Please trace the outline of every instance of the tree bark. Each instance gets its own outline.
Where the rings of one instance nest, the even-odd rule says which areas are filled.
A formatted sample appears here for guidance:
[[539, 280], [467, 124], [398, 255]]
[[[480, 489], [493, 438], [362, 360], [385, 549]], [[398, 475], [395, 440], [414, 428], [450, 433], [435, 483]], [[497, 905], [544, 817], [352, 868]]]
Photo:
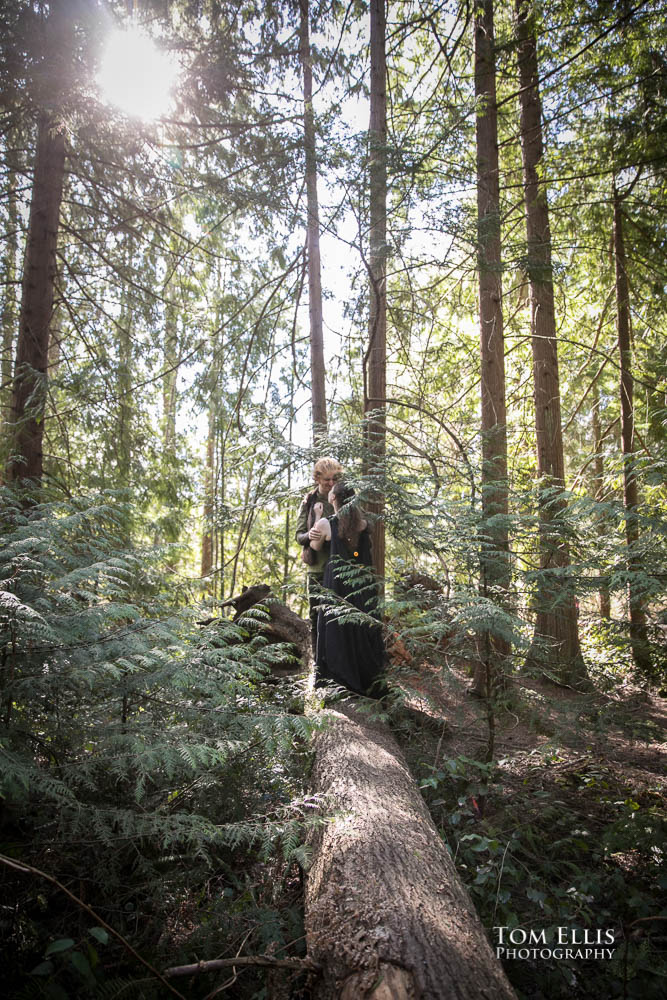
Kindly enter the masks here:
[[178, 315], [173, 274], [164, 287], [165, 313], [164, 346], [163, 350], [164, 372], [162, 389], [163, 405], [163, 444], [165, 457], [172, 460], [175, 456], [176, 438], [177, 394], [177, 383], [180, 355], [178, 336]]
[[291, 551], [292, 537], [290, 496], [292, 485], [292, 453], [295, 419], [294, 401], [295, 393], [295, 376], [293, 368], [290, 377], [289, 414], [289, 424], [288, 437], [289, 449], [286, 472], [286, 486], [288, 501], [285, 507], [285, 519], [283, 541], [284, 546], [282, 583], [284, 588], [283, 592], [287, 593], [290, 570], [293, 561]]
[[[18, 308], [16, 285], [19, 231], [17, 184], [17, 171], [13, 152], [7, 147], [6, 164], [8, 174], [6, 194], [7, 200], [7, 238], [0, 276], [0, 280], [4, 290], [1, 321], [2, 329], [2, 347], [0, 395], [0, 477], [7, 457], [7, 445], [11, 437], [12, 393], [12, 370], [14, 341]], [[8, 147], [12, 137], [11, 132], [7, 139]]]
[[[493, 10], [493, 0], [483, 0], [475, 9], [475, 90], [477, 102], [476, 135], [477, 161], [477, 216], [481, 383], [482, 459], [482, 524], [481, 561], [482, 592], [487, 596], [497, 596], [504, 602], [509, 591], [510, 575], [507, 518], [508, 513], [506, 420], [500, 202]], [[501, 671], [511, 646], [503, 636], [489, 635], [490, 662], [476, 667], [472, 691], [491, 694], [492, 676]]]
[[215, 411], [213, 397], [209, 402], [206, 458], [204, 476], [203, 527], [201, 549], [201, 572], [203, 588], [210, 593], [214, 592], [214, 581], [211, 577], [213, 566], [213, 525], [215, 498], [215, 450], [216, 430]]
[[[132, 473], [134, 409], [132, 394], [132, 380], [134, 361], [132, 334], [133, 313], [129, 288], [125, 286], [121, 295], [121, 310], [117, 328], [118, 339], [117, 348], [118, 352], [117, 381], [117, 394], [119, 402], [117, 418], [116, 439], [112, 446], [115, 452], [118, 483], [124, 487], [130, 487], [132, 480]], [[129, 268], [132, 247], [128, 246], [126, 254], [126, 264]]]
[[540, 178], [543, 144], [536, 41], [531, 0], [516, 0], [517, 20], [520, 116], [527, 240], [527, 266], [530, 284], [530, 293], [536, 441], [540, 490], [539, 507], [540, 529], [540, 578], [538, 586], [535, 637], [527, 658], [527, 664], [543, 665], [545, 640], [550, 646], [549, 664], [560, 680], [568, 684], [581, 685], [587, 682], [586, 669], [580, 649], [575, 595], [565, 570], [570, 566], [569, 548], [560, 524], [567, 503], [561, 492], [565, 485], [558, 362], [549, 219], [546, 189]]
[[54, 114], [42, 113], [39, 118], [31, 204], [25, 257], [12, 403], [14, 430], [13, 452], [8, 469], [10, 479], [25, 479], [41, 484], [43, 472], [43, 442], [50, 326], [53, 312], [57, 238], [64, 181], [65, 155], [65, 135], [61, 124]]
[[445, 1000], [509, 1000], [515, 996], [487, 940], [476, 913], [395, 742], [385, 726], [371, 724], [352, 708], [326, 712], [331, 720], [317, 736], [313, 788], [325, 797], [333, 818], [315, 829], [312, 864], [306, 879], [306, 938], [309, 957], [324, 969], [314, 991], [314, 1000]]
[[613, 227], [617, 316], [617, 331], [620, 362], [621, 442], [622, 446], [626, 542], [627, 546], [628, 590], [630, 625], [630, 636], [633, 659], [637, 670], [645, 676], [651, 674], [652, 664], [647, 634], [643, 597], [637, 582], [637, 576], [641, 571], [641, 561], [637, 550], [639, 539], [639, 525], [637, 514], [639, 498], [634, 456], [634, 386], [631, 368], [632, 360], [630, 329], [630, 300], [624, 237], [621, 198], [614, 182], [613, 197], [614, 223]]
[[[600, 393], [597, 379], [593, 383], [592, 420], [594, 444], [594, 470], [593, 477], [596, 502], [601, 503], [604, 499], [604, 471], [603, 440], [600, 416]], [[600, 614], [602, 618], [609, 620], [611, 616], [611, 607], [609, 586], [604, 578], [600, 584], [598, 595]], [[604, 517], [598, 513], [597, 533], [601, 540], [606, 536], [609, 526]]]
[[300, 18], [300, 58], [304, 82], [304, 136], [307, 206], [307, 248], [309, 295], [310, 338], [313, 441], [314, 446], [327, 434], [327, 420], [323, 339], [323, 325], [318, 198], [317, 185], [317, 163], [313, 106], [312, 101], [312, 65], [309, 35], [309, 9], [308, 0], [299, 0]]
[[[386, 22], [385, 0], [370, 0], [370, 54], [371, 60], [370, 83], [369, 162], [369, 209], [370, 213], [368, 266], [370, 291], [368, 348], [364, 360], [364, 412], [367, 416], [366, 433], [367, 455], [365, 471], [382, 481], [386, 448], [386, 236], [387, 190], [386, 59], [385, 44]], [[370, 512], [378, 516], [374, 524], [373, 543], [373, 555], [374, 567], [379, 577], [383, 579], [385, 571], [385, 529], [381, 516], [384, 509], [384, 498], [380, 489], [367, 506]]]

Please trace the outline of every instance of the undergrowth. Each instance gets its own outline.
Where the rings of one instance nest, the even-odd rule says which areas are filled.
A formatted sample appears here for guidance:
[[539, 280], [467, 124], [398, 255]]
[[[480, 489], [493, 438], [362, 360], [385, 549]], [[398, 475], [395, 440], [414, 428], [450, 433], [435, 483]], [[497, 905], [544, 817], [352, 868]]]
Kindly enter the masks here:
[[[201, 609], [175, 601], [164, 580], [164, 552], [122, 545], [128, 512], [110, 495], [24, 507], [7, 489], [2, 496], [2, 551], [0, 557], [0, 664], [2, 691], [0, 734], [0, 833], [4, 996], [17, 998], [114, 997], [163, 997], [166, 987], [128, 951], [129, 944], [156, 970], [205, 959], [260, 952], [296, 956], [304, 953], [300, 882], [306, 855], [304, 832], [313, 803], [303, 792], [312, 724], [296, 711], [300, 690], [271, 683], [271, 663], [290, 659], [287, 647], [268, 646], [261, 632], [262, 608], [237, 623], [222, 619], [200, 627]], [[265, 975], [246, 971], [235, 986], [235, 997], [261, 997]], [[203, 976], [175, 985], [190, 997], [205, 996], [215, 983]]]
[[[420, 785], [436, 822], [496, 949], [501, 943], [518, 948], [526, 935], [526, 947], [531, 948], [530, 930], [548, 944], [542, 955], [504, 960], [505, 969], [520, 997], [529, 1000], [640, 998], [654, 1000], [664, 996], [667, 965], [664, 928], [667, 921], [667, 878], [664, 867], [666, 820], [664, 801], [658, 788], [637, 788], [590, 752], [572, 753], [553, 743], [519, 761], [511, 756], [488, 764], [460, 755], [445, 760], [438, 768], [423, 766]], [[608, 941], [613, 934], [612, 957], [584, 960], [577, 954], [577, 942]], [[562, 958], [556, 947], [566, 941], [574, 955]]]

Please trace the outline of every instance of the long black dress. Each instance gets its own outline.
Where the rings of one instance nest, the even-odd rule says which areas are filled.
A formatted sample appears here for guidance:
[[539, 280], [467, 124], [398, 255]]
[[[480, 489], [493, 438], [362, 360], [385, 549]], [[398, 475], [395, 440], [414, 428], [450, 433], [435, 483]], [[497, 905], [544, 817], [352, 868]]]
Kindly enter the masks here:
[[[387, 691], [384, 676], [384, 646], [380, 622], [344, 622], [325, 609], [319, 610], [316, 658], [316, 684], [331, 681], [346, 687], [359, 694], [380, 697]], [[338, 517], [330, 517], [331, 533], [330, 557], [325, 569], [323, 583], [324, 590], [323, 605], [327, 604], [326, 590], [344, 599], [347, 605], [373, 615], [377, 609], [377, 586], [373, 578], [370, 539], [367, 527], [360, 534], [356, 549], [352, 551], [339, 535]], [[360, 566], [360, 573], [352, 572], [352, 566]]]

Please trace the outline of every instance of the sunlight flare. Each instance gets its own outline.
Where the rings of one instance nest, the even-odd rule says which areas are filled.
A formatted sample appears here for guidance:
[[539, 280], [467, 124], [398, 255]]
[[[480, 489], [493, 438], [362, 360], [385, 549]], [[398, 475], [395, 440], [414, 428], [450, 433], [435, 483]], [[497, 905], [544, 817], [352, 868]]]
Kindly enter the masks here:
[[153, 40], [136, 28], [126, 30], [116, 30], [111, 33], [107, 41], [97, 82], [104, 99], [130, 116], [146, 121], [157, 119], [168, 111], [173, 101], [173, 91], [179, 69], [170, 55], [156, 46]]

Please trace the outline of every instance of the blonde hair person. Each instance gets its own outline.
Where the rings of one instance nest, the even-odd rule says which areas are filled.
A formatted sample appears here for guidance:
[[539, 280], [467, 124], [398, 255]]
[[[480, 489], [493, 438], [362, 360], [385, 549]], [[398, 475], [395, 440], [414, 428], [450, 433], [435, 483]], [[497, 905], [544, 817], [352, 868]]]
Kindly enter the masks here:
[[[381, 624], [377, 617], [377, 585], [372, 568], [371, 540], [368, 523], [355, 500], [355, 490], [348, 484], [341, 480], [333, 486], [328, 498], [334, 509], [334, 516], [317, 520], [310, 532], [311, 546], [317, 550], [328, 544], [330, 551], [323, 578], [323, 592], [318, 613], [316, 655], [316, 685], [333, 682], [359, 694], [380, 698], [387, 692], [384, 671], [385, 655]], [[361, 620], [347, 620], [339, 615], [341, 607], [362, 612], [368, 617]], [[327, 608], [327, 591], [333, 596], [332, 607]]]
[[330, 457], [322, 457], [315, 462], [314, 469], [314, 478], [315, 482], [322, 486], [329, 484], [329, 491], [337, 480], [342, 476], [343, 468], [339, 462], [335, 459]]
[[310, 530], [318, 519], [333, 515], [333, 507], [328, 498], [331, 490], [344, 471], [341, 465], [335, 458], [324, 456], [315, 461], [313, 472], [315, 487], [304, 496], [297, 518], [295, 537], [297, 542], [302, 548], [302, 559], [306, 566], [312, 646], [315, 654], [317, 626], [317, 601], [329, 552], [329, 543], [316, 548], [310, 544]]

